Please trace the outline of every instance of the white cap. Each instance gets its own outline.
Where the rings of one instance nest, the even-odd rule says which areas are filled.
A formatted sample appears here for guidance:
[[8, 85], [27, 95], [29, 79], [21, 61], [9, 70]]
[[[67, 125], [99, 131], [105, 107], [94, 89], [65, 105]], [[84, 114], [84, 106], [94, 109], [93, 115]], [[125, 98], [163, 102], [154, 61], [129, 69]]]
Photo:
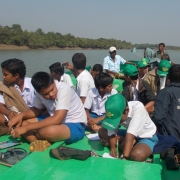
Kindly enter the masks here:
[[109, 49], [109, 53], [110, 52], [116, 51], [116, 47], [110, 47]]

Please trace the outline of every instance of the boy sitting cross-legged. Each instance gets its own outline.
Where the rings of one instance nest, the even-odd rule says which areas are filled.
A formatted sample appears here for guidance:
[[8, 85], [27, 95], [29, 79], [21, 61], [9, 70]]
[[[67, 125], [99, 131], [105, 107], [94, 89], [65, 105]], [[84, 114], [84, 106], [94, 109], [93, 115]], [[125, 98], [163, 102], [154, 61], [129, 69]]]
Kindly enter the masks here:
[[99, 131], [97, 130], [102, 126], [97, 126], [96, 124], [100, 125], [105, 116], [105, 103], [110, 96], [117, 93], [118, 92], [114, 89], [113, 88], [112, 84], [113, 82], [113, 78], [108, 74], [103, 72], [101, 73], [100, 73], [95, 76], [95, 84], [96, 88], [93, 88], [89, 90], [85, 101], [84, 104], [84, 105], [86, 112], [88, 121], [88, 125], [95, 131]]
[[[106, 116], [103, 121], [102, 126], [105, 128], [101, 128], [98, 132], [101, 139], [109, 142], [111, 149], [110, 154], [114, 157], [118, 157], [116, 150], [117, 141], [118, 142], [123, 153], [121, 157], [124, 159], [128, 159], [136, 161], [144, 161], [152, 154], [154, 147], [157, 143], [158, 139], [156, 135], [156, 127], [150, 118], [148, 113], [142, 103], [138, 101], [130, 101], [127, 105], [125, 98], [121, 94], [117, 94], [112, 96], [106, 101], [105, 106], [106, 112]], [[128, 130], [117, 129], [119, 128], [119, 124], [125, 127]]]
[[[82, 103], [80, 99], [73, 89], [63, 82], [55, 83], [49, 73], [43, 72], [38, 72], [33, 75], [32, 80], [32, 84], [36, 91], [37, 91], [34, 103], [34, 107], [27, 111], [16, 116], [8, 124], [11, 129], [15, 124], [16, 128], [10, 132], [13, 137], [19, 137], [23, 134], [28, 141], [33, 142], [31, 146], [37, 147], [35, 146], [39, 143], [35, 140], [46, 140], [50, 142], [55, 142], [59, 141], [64, 140], [69, 144], [78, 141], [84, 137], [85, 130], [85, 126], [87, 121], [87, 117]], [[38, 122], [29, 124], [26, 120], [33, 117], [37, 117], [46, 108], [50, 116]]]

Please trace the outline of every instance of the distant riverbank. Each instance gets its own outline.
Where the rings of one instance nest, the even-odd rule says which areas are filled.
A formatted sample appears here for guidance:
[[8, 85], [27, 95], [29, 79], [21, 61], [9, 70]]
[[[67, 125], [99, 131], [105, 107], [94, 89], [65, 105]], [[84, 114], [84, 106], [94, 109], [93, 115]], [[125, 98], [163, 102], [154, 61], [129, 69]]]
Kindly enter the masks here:
[[[32, 49], [27, 46], [20, 46], [12, 45], [0, 44], [0, 50], [25, 50]], [[36, 48], [39, 49], [54, 50], [80, 50], [85, 48], [75, 47], [77, 48], [70, 48], [68, 47], [64, 48], [54, 47], [50, 47], [48, 48]], [[92, 48], [88, 48], [86, 49], [92, 50]]]
[[[32, 49], [27, 46], [20, 46], [12, 45], [0, 44], [0, 50], [25, 50]], [[51, 47], [49, 48], [36, 48], [39, 49], [54, 50], [75, 50], [84, 49], [79, 47], [73, 48], [68, 48], [70, 47], [63, 48], [55, 47]], [[86, 48], [89, 49], [91, 50], [91, 48]]]

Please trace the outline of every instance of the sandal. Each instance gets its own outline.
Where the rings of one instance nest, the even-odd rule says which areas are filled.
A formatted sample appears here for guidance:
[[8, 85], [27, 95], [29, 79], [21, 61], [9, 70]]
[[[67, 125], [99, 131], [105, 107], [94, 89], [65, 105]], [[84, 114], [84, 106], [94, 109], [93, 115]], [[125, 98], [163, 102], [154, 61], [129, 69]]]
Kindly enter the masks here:
[[43, 151], [47, 149], [47, 148], [51, 146], [51, 144], [46, 140], [37, 140], [33, 142], [29, 145], [31, 146], [29, 147], [31, 152], [38, 151], [42, 152]]
[[0, 136], [5, 135], [7, 135], [9, 132], [9, 127], [4, 125], [0, 125]]
[[5, 153], [1, 152], [0, 155], [0, 164], [10, 167], [11, 167], [16, 164], [27, 156], [29, 154], [26, 152], [27, 151], [21, 148], [14, 148], [12, 149], [8, 149]]

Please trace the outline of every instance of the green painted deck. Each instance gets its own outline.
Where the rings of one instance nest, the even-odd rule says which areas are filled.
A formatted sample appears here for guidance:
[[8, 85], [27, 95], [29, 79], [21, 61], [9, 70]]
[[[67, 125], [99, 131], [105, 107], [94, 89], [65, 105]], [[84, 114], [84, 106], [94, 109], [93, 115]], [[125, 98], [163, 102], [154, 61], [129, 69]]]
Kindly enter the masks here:
[[[109, 159], [98, 157], [91, 157], [84, 161], [75, 160], [73, 159], [61, 161], [50, 156], [49, 153], [50, 149], [55, 148], [64, 143], [63, 142], [54, 143], [54, 144], [44, 152], [35, 152], [31, 154], [14, 166], [10, 168], [2, 165], [0, 165], [0, 172], [1, 180], [9, 180], [13, 179], [22, 180], [30, 180], [53, 179], [63, 180], [70, 179], [77, 180], [81, 179], [90, 180], [90, 179], [99, 180], [103, 179], [105, 180], [115, 178], [125, 180], [180, 180], [180, 170], [176, 171], [167, 171], [165, 166], [164, 161], [160, 161], [159, 155], [154, 155], [154, 163], [152, 164], [149, 163], [128, 161], [116, 159]], [[101, 155], [105, 152], [109, 152], [108, 148], [102, 146], [100, 141], [90, 141], [85, 135], [84, 139], [74, 144], [68, 145], [68, 147], [71, 147], [86, 150], [93, 150]], [[24, 141], [25, 142], [21, 145], [15, 147], [21, 147], [25, 149], [29, 152], [29, 147], [28, 143]], [[8, 140], [11, 136], [4, 136], [0, 137], [0, 141]], [[0, 151], [5, 151], [4, 149]]]
[[[130, 180], [128, 179], [145, 180], [143, 179], [150, 180], [160, 180], [162, 175], [161, 173], [162, 169], [161, 165], [157, 164], [141, 163], [137, 162], [127, 161], [116, 159], [110, 159], [98, 157], [91, 157], [84, 161], [75, 160], [73, 159], [61, 161], [52, 157], [50, 157], [49, 152], [51, 148], [55, 148], [64, 143], [63, 142], [59, 142], [54, 144], [47, 150], [43, 152], [35, 152], [31, 154], [23, 160], [11, 168], [3, 167], [5, 166], [0, 165], [0, 169], [4, 168], [4, 174], [1, 170], [1, 180], [6, 180], [15, 179], [22, 180], [27, 179], [25, 180], [38, 179], [56, 179], [60, 180], [72, 179], [76, 180], [83, 179], [87, 180], [94, 179], [113, 179], [111, 178], [123, 179]], [[102, 146], [100, 141], [91, 141], [85, 136], [84, 139], [80, 141], [68, 146], [71, 147], [87, 150], [92, 150], [92, 149], [101, 155], [105, 152], [109, 152], [108, 148]], [[20, 146], [27, 146], [26, 143]]]

